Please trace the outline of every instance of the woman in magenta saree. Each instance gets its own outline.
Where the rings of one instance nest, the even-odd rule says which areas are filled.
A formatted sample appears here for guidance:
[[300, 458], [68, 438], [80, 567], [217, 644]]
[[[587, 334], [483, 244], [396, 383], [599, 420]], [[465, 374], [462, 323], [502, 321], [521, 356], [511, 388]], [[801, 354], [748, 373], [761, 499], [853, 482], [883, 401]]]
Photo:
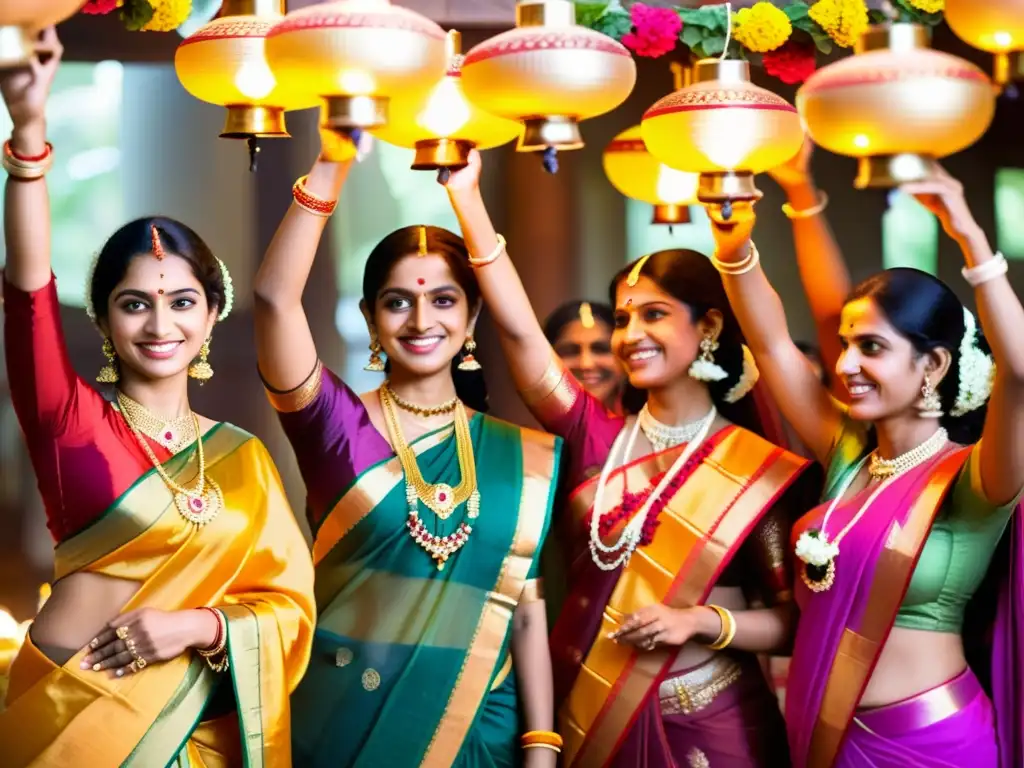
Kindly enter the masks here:
[[[552, 654], [565, 766], [710, 766], [729, 768], [788, 765], [781, 713], [754, 654], [784, 647], [790, 642], [791, 582], [784, 553], [789, 527], [787, 512], [807, 463], [754, 433], [765, 428], [752, 396], [756, 373], [731, 314], [719, 278], [705, 256], [691, 251], [662, 251], [641, 259], [614, 277], [611, 291], [616, 310], [612, 345], [636, 392], [648, 401], [628, 420], [612, 412], [586, 391], [552, 352], [500, 237], [494, 231], [477, 188], [480, 160], [475, 153], [466, 169], [453, 173], [447, 187], [468, 244], [484, 300], [495, 319], [518, 389], [544, 427], [566, 439], [568, 486], [574, 489], [561, 522], [571, 564], [568, 597], [552, 634]], [[756, 597], [768, 607], [751, 608]]]
[[[933, 177], [904, 187], [934, 212], [965, 253], [964, 278], [975, 291], [981, 326], [945, 283], [913, 269], [888, 269], [857, 286], [842, 306], [836, 374], [847, 391], [848, 408], [833, 401], [789, 337], [782, 306], [760, 268], [749, 237], [754, 217], [750, 206], [739, 206], [727, 223], [712, 209], [718, 246], [715, 261], [766, 380], [788, 421], [827, 469], [825, 503], [802, 518], [792, 531], [799, 575], [796, 591], [801, 612], [787, 687], [786, 725], [796, 768], [952, 768], [962, 766], [1005, 768], [1023, 765], [1024, 699], [1024, 573], [1021, 562], [1022, 522], [1017, 510], [1024, 481], [1024, 345], [1020, 340], [1024, 309], [1007, 282], [1005, 258], [993, 253], [965, 203], [960, 184], [936, 167]], [[814, 279], [842, 284], [848, 279], [837, 253], [828, 256]], [[808, 294], [835, 294], [834, 288], [807, 281]]]

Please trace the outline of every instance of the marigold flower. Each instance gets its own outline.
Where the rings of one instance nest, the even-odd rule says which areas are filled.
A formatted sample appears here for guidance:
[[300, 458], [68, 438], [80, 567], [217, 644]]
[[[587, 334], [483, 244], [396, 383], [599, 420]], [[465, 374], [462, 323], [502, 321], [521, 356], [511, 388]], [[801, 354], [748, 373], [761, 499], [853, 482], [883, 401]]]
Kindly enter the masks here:
[[792, 32], [792, 25], [786, 13], [769, 2], [759, 2], [749, 8], [740, 9], [733, 18], [733, 37], [742, 45], [753, 52], [764, 53], [777, 49], [788, 40]]
[[816, 70], [816, 50], [813, 43], [805, 43], [791, 40], [777, 49], [764, 54], [762, 60], [765, 71], [769, 74], [788, 84], [796, 84], [804, 82]]
[[622, 37], [622, 43], [639, 56], [657, 58], [672, 51], [676, 46], [683, 24], [678, 14], [669, 8], [651, 7], [635, 2], [630, 9], [630, 14], [633, 30]]
[[937, 13], [944, 10], [945, 0], [908, 0], [911, 6], [926, 13]]
[[192, 11], [192, 0], [148, 0], [154, 11], [152, 19], [143, 27], [143, 31], [173, 31], [186, 21]]
[[848, 48], [853, 46], [869, 26], [868, 11], [865, 0], [820, 0], [809, 8], [809, 16], [820, 25], [837, 45]]

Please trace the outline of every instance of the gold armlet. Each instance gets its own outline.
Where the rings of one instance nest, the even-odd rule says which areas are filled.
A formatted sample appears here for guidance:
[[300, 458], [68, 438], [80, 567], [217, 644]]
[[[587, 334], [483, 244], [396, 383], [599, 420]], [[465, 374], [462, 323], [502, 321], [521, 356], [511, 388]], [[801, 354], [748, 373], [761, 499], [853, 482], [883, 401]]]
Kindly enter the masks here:
[[520, 605], [538, 602], [544, 600], [543, 579], [538, 578], [525, 581], [522, 593], [519, 600]]
[[545, 426], [568, 413], [573, 408], [583, 389], [565, 367], [561, 359], [553, 354], [551, 362], [539, 381], [521, 392], [522, 398], [535, 417]]
[[303, 383], [288, 392], [282, 392], [271, 389], [264, 381], [264, 386], [268, 399], [276, 411], [283, 413], [289, 413], [301, 411], [309, 405], [318, 395], [322, 387], [323, 367], [321, 360], [317, 360], [316, 364], [313, 370]]

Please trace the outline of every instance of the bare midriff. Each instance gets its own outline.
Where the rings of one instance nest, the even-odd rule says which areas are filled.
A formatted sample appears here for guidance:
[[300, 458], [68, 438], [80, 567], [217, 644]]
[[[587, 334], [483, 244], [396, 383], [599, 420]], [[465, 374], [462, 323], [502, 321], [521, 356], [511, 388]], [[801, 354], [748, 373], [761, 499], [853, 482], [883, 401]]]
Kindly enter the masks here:
[[69, 575], [54, 584], [49, 598], [32, 624], [31, 631], [33, 642], [37, 644], [76, 651], [85, 647], [107, 624], [121, 613], [124, 607], [139, 589], [141, 583], [93, 573], [81, 572]]
[[879, 660], [860, 702], [860, 708], [871, 708], [887, 705], [907, 699], [941, 685], [959, 675], [967, 666], [962, 639], [959, 634], [900, 628], [893, 629], [882, 651]]

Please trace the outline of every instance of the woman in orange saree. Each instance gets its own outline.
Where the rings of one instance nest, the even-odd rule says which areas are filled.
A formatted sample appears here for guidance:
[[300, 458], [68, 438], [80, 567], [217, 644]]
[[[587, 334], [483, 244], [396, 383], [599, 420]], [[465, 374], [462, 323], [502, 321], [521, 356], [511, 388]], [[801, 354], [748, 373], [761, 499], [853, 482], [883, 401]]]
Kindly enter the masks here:
[[[607, 411], [559, 362], [542, 331], [502, 240], [494, 230], [478, 191], [479, 155], [473, 154], [466, 169], [453, 173], [446, 186], [464, 233], [485, 301], [496, 321], [519, 390], [542, 425], [566, 440], [571, 498], [563, 523], [571, 561], [569, 595], [552, 635], [552, 653], [566, 766], [775, 766], [788, 764], [781, 715], [754, 654], [785, 649], [792, 629], [790, 580], [783, 549], [789, 530], [787, 507], [801, 505], [785, 495], [805, 490], [797, 481], [809, 464], [754, 433], [765, 424], [751, 394], [757, 378], [718, 278], [705, 256], [691, 251], [666, 251], [644, 257], [618, 274], [611, 284], [616, 321], [611, 345], [633, 388], [646, 390], [646, 406], [627, 419]], [[755, 596], [770, 607], [751, 609]]]
[[77, 376], [68, 359], [49, 256], [49, 208], [45, 178], [54, 150], [46, 143], [42, 107], [61, 53], [52, 29], [45, 40], [49, 61], [0, 74], [0, 83], [15, 129], [4, 151], [7, 265], [4, 274], [5, 350], [12, 400], [27, 441], [56, 546], [54, 587], [11, 667], [5, 707], [0, 716], [0, 764], [7, 768], [31, 766], [290, 766], [289, 694], [307, 666], [313, 617], [312, 564], [271, 459], [260, 441], [236, 427], [196, 416], [188, 406], [187, 378], [210, 379], [209, 339], [216, 322], [230, 310], [232, 288], [225, 268], [190, 228], [160, 216], [128, 223], [110, 238], [98, 256], [87, 290], [89, 311], [104, 334], [108, 361], [98, 380], [116, 385], [108, 400]]

